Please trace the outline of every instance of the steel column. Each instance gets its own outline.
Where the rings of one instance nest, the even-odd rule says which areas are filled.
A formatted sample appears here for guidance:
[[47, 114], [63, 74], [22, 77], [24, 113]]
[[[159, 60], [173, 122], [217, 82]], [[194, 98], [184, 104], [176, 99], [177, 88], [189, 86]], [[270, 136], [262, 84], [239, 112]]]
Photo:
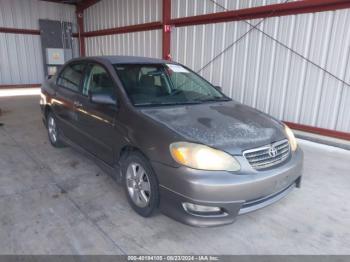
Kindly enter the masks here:
[[84, 12], [77, 9], [76, 14], [77, 16], [78, 32], [77, 36], [79, 40], [80, 54], [80, 56], [84, 57], [85, 55], [85, 45], [84, 28]]
[[170, 52], [171, 32], [171, 28], [170, 24], [171, 18], [171, 0], [163, 0], [163, 4], [162, 23], [163, 26], [162, 31], [162, 53], [163, 59], [171, 60]]

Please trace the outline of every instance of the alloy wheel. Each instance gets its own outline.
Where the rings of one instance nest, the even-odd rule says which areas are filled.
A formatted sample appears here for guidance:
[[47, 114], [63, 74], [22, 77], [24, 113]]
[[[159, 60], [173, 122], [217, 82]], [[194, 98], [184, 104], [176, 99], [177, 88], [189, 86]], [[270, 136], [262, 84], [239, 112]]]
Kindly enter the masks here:
[[48, 120], [48, 130], [50, 139], [53, 143], [57, 142], [57, 129], [55, 120], [51, 115]]
[[140, 164], [134, 162], [129, 164], [126, 174], [126, 184], [129, 195], [135, 205], [142, 208], [149, 205], [151, 193], [151, 187], [148, 175], [145, 170]]

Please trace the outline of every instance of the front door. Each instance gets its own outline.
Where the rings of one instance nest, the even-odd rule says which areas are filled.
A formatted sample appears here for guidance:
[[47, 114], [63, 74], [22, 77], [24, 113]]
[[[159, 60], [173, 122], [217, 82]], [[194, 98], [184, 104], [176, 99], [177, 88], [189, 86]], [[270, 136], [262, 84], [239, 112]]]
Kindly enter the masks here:
[[98, 64], [89, 64], [85, 78], [82, 91], [79, 97], [80, 107], [77, 111], [79, 120], [78, 123], [81, 135], [85, 137], [84, 142], [81, 146], [108, 164], [112, 165], [114, 161], [114, 146], [117, 142], [119, 137], [116, 128], [116, 118], [118, 113], [117, 106], [117, 101], [115, 105], [109, 105], [97, 104], [90, 101], [89, 94], [108, 94], [116, 100], [116, 87], [114, 82], [104, 67]]
[[58, 77], [57, 81], [57, 85], [55, 97], [52, 100], [52, 107], [53, 111], [57, 118], [57, 123], [60, 129], [64, 136], [75, 142], [80, 139], [78, 128], [77, 99], [81, 90], [81, 85], [85, 67], [85, 63], [72, 63], [67, 65], [66, 65]]

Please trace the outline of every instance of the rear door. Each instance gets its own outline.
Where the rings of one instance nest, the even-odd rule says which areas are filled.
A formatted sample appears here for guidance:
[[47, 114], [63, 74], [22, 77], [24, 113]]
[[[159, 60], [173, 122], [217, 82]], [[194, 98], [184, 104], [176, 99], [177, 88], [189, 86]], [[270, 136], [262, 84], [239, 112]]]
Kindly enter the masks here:
[[106, 68], [99, 64], [95, 63], [90, 63], [87, 69], [82, 91], [79, 98], [79, 102], [81, 103], [81, 107], [78, 111], [78, 124], [81, 135], [84, 139], [84, 143], [81, 144], [81, 146], [105, 162], [112, 165], [114, 158], [114, 145], [118, 143], [119, 135], [115, 127], [118, 112], [117, 105], [104, 105], [92, 103], [89, 98], [89, 93], [100, 93], [107, 94], [117, 100], [116, 86]]
[[78, 120], [77, 107], [80, 107], [77, 103], [77, 99], [79, 94], [81, 90], [82, 83], [85, 67], [85, 63], [79, 62], [74, 62], [66, 65], [59, 75], [57, 79], [57, 87], [55, 97], [52, 101], [52, 107], [55, 114], [57, 118], [59, 127], [63, 134], [65, 136], [74, 142], [78, 142], [76, 141], [79, 140], [79, 133], [77, 129]]

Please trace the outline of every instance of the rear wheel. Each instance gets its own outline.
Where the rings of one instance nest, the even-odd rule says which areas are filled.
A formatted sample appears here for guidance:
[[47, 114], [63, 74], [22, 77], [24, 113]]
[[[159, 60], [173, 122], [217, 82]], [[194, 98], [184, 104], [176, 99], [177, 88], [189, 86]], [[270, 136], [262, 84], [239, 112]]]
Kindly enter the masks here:
[[125, 191], [129, 202], [132, 207], [136, 212], [142, 216], [146, 217], [151, 216], [158, 207], [159, 199], [159, 195], [158, 182], [154, 172], [151, 167], [147, 159], [141, 154], [137, 152], [133, 152], [127, 156], [122, 165]]
[[64, 147], [64, 145], [60, 137], [60, 131], [57, 125], [56, 119], [53, 113], [49, 112], [46, 119], [47, 123], [48, 136], [51, 144], [55, 147], [61, 148], [59, 147]]

